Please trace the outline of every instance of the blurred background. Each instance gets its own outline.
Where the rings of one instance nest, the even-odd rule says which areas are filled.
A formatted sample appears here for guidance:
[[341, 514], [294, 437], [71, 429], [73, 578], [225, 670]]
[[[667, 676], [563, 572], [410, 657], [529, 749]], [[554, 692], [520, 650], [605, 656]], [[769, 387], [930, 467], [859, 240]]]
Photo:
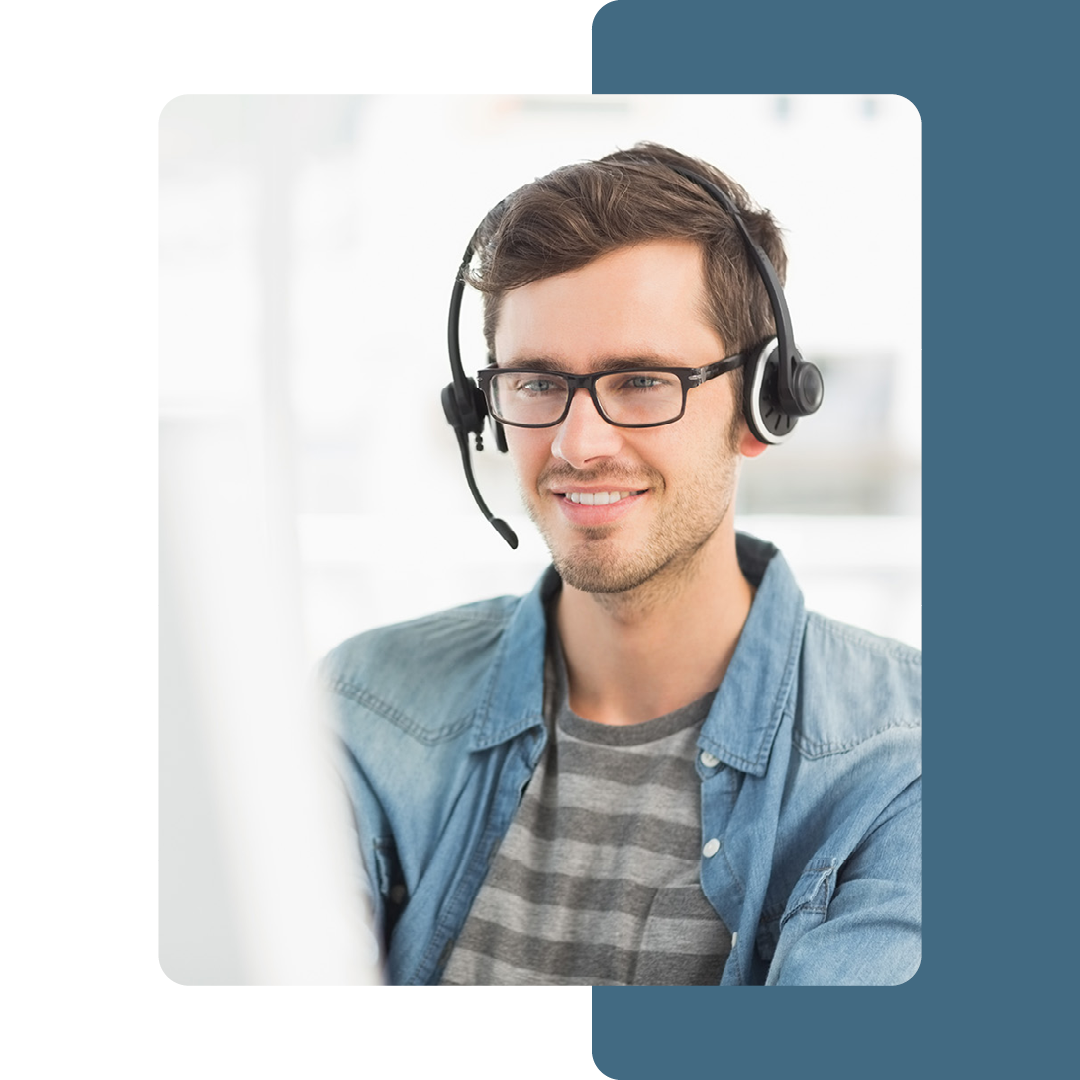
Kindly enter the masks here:
[[[438, 395], [450, 378], [445, 343], [449, 291], [466, 242], [487, 210], [514, 188], [558, 166], [651, 139], [708, 160], [741, 184], [784, 228], [790, 261], [786, 293], [800, 350], [826, 374], [826, 403], [786, 444], [743, 466], [736, 526], [778, 543], [797, 575], [810, 608], [915, 645], [920, 645], [920, 120], [911, 103], [893, 96], [359, 97], [186, 96], [168, 103], [160, 119], [160, 355], [162, 506], [162, 965], [180, 982], [366, 981], [374, 977], [369, 948], [351, 930], [360, 901], [336, 868], [343, 814], [312, 780], [319, 752], [298, 716], [319, 720], [306, 695], [308, 672], [325, 650], [361, 630], [489, 596], [528, 591], [547, 562], [547, 551], [520, 508], [510, 463], [492, 447], [472, 459], [488, 506], [519, 532], [522, 547], [512, 552], [474, 508]], [[469, 293], [462, 313], [462, 350], [467, 373], [485, 365], [478, 299]], [[317, 931], [288, 938], [297, 921]], [[329, 837], [323, 849], [308, 842], [312, 832]]]

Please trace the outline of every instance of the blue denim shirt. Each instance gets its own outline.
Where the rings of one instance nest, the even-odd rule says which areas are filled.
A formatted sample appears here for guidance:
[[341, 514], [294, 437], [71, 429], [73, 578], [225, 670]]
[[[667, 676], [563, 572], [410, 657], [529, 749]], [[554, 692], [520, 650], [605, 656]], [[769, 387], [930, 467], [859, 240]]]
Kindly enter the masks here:
[[[921, 915], [920, 713], [922, 656], [917, 650], [805, 611], [802, 595], [782, 556], [770, 544], [740, 535], [737, 541], [741, 569], [758, 590], [730, 664], [698, 738], [702, 829], [701, 886], [735, 939], [720, 984], [895, 984], [908, 980], [919, 966]], [[560, 585], [551, 569], [527, 597], [502, 597], [356, 636], [326, 658], [322, 670], [335, 696], [345, 778], [356, 816], [360, 848], [384, 942], [387, 980], [395, 984], [431, 984], [437, 981], [546, 742], [542, 711], [546, 630], [544, 602]]]

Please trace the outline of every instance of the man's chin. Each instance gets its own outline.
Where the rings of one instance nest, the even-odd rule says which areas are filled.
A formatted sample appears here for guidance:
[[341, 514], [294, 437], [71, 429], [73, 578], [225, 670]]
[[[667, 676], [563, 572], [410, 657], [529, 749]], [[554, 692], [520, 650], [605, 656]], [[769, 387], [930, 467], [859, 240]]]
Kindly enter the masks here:
[[581, 592], [609, 594], [623, 593], [633, 590], [648, 581], [660, 568], [654, 560], [634, 559], [610, 546], [605, 552], [589, 544], [579, 545], [571, 552], [553, 553], [553, 563], [564, 583]]
[[641, 579], [629, 579], [624, 575], [613, 574], [605, 568], [574, 563], [570, 564], [561, 564], [557, 562], [555, 566], [565, 584], [580, 592], [595, 594], [615, 594], [628, 592], [642, 583]]
[[561, 521], [552, 528], [546, 527], [541, 529], [554, 566], [564, 583], [581, 592], [615, 594], [633, 590], [653, 576], [660, 567], [657, 559], [648, 557], [650, 552], [636, 552], [628, 548], [625, 526], [616, 523], [586, 527], [561, 528]]

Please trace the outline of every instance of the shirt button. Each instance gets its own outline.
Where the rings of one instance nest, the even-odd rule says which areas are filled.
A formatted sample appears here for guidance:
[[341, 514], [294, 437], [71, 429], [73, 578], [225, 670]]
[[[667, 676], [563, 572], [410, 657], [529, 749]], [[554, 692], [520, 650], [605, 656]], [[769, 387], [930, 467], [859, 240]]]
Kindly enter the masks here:
[[700, 755], [700, 761], [702, 765], [708, 768], [714, 767], [720, 763], [720, 759], [708, 751], [702, 751]]
[[711, 858], [720, 850], [721, 844], [720, 839], [713, 838], [707, 841], [702, 850], [703, 855], [707, 858]]

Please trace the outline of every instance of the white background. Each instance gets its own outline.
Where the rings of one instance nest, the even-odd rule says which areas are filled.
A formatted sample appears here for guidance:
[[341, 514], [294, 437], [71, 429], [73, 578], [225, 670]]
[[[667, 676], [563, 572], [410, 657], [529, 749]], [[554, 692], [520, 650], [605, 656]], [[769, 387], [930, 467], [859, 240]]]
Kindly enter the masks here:
[[[438, 390], [449, 378], [444, 339], [449, 285], [468, 236], [489, 207], [520, 184], [557, 166], [652, 139], [718, 163], [779, 218], [791, 260], [786, 291], [802, 353], [826, 372], [826, 403], [788, 442], [742, 468], [737, 525], [780, 544], [813, 609], [916, 645], [920, 644], [919, 546], [919, 120], [910, 102], [890, 96], [579, 96], [567, 95], [240, 97], [202, 95], [171, 101], [161, 120], [161, 393], [167, 431], [193, 433], [208, 420], [259, 424], [280, 442], [267, 469], [282, 483], [288, 526], [296, 535], [309, 662], [352, 633], [492, 595], [527, 591], [547, 561], [545, 546], [522, 512], [510, 465], [491, 446], [473, 459], [485, 500], [516, 529], [523, 546], [512, 553], [483, 520], [467, 493], [453, 436], [439, 407]], [[478, 302], [469, 290], [460, 326], [465, 367], [472, 372], [485, 363]]]

